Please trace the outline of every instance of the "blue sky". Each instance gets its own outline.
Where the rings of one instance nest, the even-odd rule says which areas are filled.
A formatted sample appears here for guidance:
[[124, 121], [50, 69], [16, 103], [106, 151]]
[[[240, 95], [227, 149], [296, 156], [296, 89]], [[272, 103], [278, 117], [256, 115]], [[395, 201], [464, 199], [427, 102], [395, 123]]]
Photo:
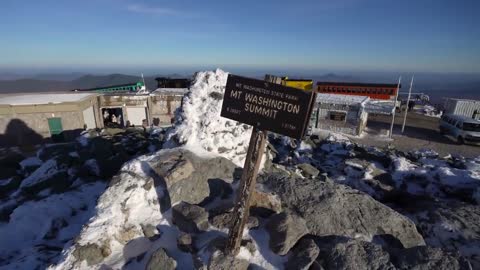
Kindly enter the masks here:
[[330, 0], [264, 1], [260, 0], [224, 1], [173, 0], [169, 1], [97, 0], [28, 0], [0, 0], [0, 32], [2, 36], [0, 44], [0, 69], [36, 68], [40, 69], [63, 68], [82, 70], [121, 67], [156, 68], [195, 68], [210, 67], [259, 69], [264, 68], [283, 68], [305, 70], [405, 71], [480, 73], [480, 1], [476, 0], [401, 0]]

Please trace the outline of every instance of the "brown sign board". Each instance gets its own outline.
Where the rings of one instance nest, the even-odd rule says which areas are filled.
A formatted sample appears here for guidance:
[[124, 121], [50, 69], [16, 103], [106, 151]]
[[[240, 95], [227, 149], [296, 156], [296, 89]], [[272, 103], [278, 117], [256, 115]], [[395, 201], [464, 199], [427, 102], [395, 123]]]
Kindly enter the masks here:
[[268, 82], [229, 74], [223, 100], [221, 116], [247, 124], [251, 125], [260, 129], [270, 131], [298, 139], [302, 138], [306, 130], [309, 120], [313, 103], [315, 99], [315, 93], [312, 91], [305, 91]]

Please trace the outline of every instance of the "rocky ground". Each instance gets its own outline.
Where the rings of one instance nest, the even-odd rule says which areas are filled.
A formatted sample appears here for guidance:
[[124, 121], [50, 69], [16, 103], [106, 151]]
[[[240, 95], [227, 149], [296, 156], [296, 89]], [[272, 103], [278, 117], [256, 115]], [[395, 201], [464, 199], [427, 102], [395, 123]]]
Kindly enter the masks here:
[[[224, 253], [226, 238], [233, 219], [233, 203], [241, 172], [242, 141], [231, 142], [231, 134], [246, 128], [214, 117], [221, 103], [215, 106], [197, 107], [199, 111], [180, 114], [176, 127], [169, 131], [113, 130], [86, 133], [74, 143], [42, 146], [32, 156], [15, 149], [3, 150], [1, 157], [0, 204], [0, 269], [338, 269], [480, 269], [480, 207], [480, 158], [440, 157], [433, 151], [402, 152], [394, 149], [367, 147], [353, 143], [345, 137], [333, 135], [324, 140], [312, 135], [300, 143], [270, 133], [263, 170], [258, 179], [240, 252], [235, 258]], [[198, 74], [196, 90], [208, 89], [203, 96], [194, 97], [208, 103], [222, 94], [221, 83], [227, 74], [218, 71]], [[207, 137], [209, 133], [216, 133], [198, 148], [192, 142]]]

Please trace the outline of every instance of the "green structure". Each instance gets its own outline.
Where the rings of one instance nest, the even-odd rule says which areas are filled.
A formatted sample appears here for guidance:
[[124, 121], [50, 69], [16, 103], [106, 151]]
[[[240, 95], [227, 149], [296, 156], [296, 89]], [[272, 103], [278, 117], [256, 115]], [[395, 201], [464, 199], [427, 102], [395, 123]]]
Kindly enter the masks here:
[[88, 91], [102, 93], [123, 92], [137, 92], [143, 89], [145, 89], [145, 86], [143, 82], [139, 82], [135, 83], [109, 86], [92, 88], [88, 89], [77, 89], [73, 91]]

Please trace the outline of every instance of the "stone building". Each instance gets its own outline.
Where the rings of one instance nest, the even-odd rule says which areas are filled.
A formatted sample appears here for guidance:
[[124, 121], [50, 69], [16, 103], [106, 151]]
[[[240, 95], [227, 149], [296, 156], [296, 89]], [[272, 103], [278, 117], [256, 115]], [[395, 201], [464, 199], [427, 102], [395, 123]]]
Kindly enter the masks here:
[[42, 142], [47, 138], [56, 141], [60, 141], [73, 139], [83, 130], [97, 127], [100, 121], [98, 113], [98, 104], [97, 95], [92, 93], [40, 93], [36, 94], [10, 94], [0, 96], [0, 145], [4, 146], [34, 144]]
[[115, 128], [123, 128], [131, 126], [140, 127], [145, 126], [167, 126], [172, 124], [175, 112], [181, 105], [183, 96], [188, 89], [159, 89], [151, 93], [140, 94], [136, 93], [76, 93], [47, 93], [25, 94], [9, 94], [0, 96], [0, 146], [29, 145], [52, 141], [68, 141], [74, 139], [83, 131], [89, 129], [110, 127]]

